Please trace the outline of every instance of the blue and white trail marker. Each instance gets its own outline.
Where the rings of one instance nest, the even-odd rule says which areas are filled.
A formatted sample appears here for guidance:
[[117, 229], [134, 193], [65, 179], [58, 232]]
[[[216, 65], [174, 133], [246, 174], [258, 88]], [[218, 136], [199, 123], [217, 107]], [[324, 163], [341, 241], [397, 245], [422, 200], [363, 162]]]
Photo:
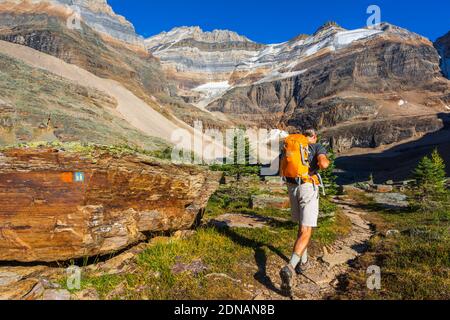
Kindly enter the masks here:
[[82, 172], [78, 172], [74, 173], [74, 181], [77, 182], [84, 182], [85, 180], [85, 174]]

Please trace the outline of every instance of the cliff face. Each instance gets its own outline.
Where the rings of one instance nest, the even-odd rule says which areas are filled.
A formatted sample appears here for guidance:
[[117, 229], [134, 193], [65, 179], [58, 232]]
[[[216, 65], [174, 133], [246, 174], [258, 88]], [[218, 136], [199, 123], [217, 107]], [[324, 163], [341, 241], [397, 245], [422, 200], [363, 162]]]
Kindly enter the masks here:
[[182, 230], [190, 228], [202, 212], [210, 196], [218, 186], [219, 175], [195, 167], [177, 166], [142, 156], [126, 156], [116, 157], [106, 153], [79, 154], [49, 149], [15, 149], [0, 152], [0, 261], [54, 261], [109, 254], [125, 248], [145, 238], [145, 234], [151, 232]]
[[176, 80], [182, 89], [191, 89], [206, 83], [228, 80], [238, 64], [255, 56], [263, 46], [250, 40], [249, 39], [234, 32], [226, 30], [215, 30], [211, 32], [205, 32], [198, 27], [181, 27], [160, 34], [145, 40], [146, 46], [150, 52], [160, 59], [167, 73], [172, 79]]
[[435, 46], [439, 53], [441, 57], [441, 68], [444, 75], [449, 79], [450, 79], [450, 32], [444, 36], [440, 38], [436, 41]]
[[[175, 85], [167, 79], [161, 67], [160, 61], [141, 46], [137, 46], [120, 40], [104, 33], [98, 31], [82, 19], [80, 30], [67, 27], [67, 20], [71, 14], [71, 8], [43, 1], [15, 3], [8, 1], [0, 4], [0, 40], [6, 41], [30, 47], [58, 58], [68, 63], [76, 65], [100, 77], [117, 81], [145, 102], [152, 108], [170, 118], [178, 118], [192, 126], [194, 121], [200, 120], [210, 127], [223, 127], [224, 125], [220, 119], [213, 118], [210, 114], [191, 105], [176, 95]], [[109, 12], [106, 7], [97, 8], [92, 6], [91, 11], [101, 15]]]
[[[450, 111], [450, 82], [442, 77], [439, 54], [428, 39], [404, 29], [385, 23], [378, 29], [347, 30], [334, 23], [329, 23], [320, 28], [312, 35], [301, 35], [284, 43], [268, 45], [257, 44], [244, 37], [223, 31], [212, 33], [204, 33], [198, 28], [179, 28], [145, 40], [149, 50], [163, 61], [163, 68], [168, 76], [173, 73], [179, 84], [180, 94], [190, 96], [190, 101], [213, 112], [225, 114], [233, 122], [270, 128], [291, 126], [298, 127], [315, 127], [321, 129], [323, 135], [341, 152], [354, 147], [373, 147], [419, 136], [429, 131], [439, 130], [443, 125], [437, 114]], [[446, 52], [445, 38], [436, 43], [441, 52]], [[441, 54], [443, 67], [445, 73], [445, 54]], [[352, 139], [343, 130], [344, 126], [353, 135]]]
[[[282, 125], [298, 127], [315, 127], [320, 129], [341, 152], [354, 147], [373, 147], [396, 142], [442, 128], [443, 124], [436, 114], [449, 111], [450, 82], [441, 76], [439, 56], [430, 41], [406, 30], [386, 24], [379, 30], [365, 30], [347, 31], [335, 26], [328, 26], [321, 29], [313, 36], [294, 40], [297, 44], [282, 44], [272, 48], [277, 53], [272, 55], [271, 70], [262, 74], [256, 67], [270, 58], [261, 56], [260, 61], [246, 66], [241, 65], [236, 68], [235, 85], [230, 87], [224, 94], [213, 101], [207, 107], [210, 111], [223, 112], [230, 116], [255, 122], [262, 126], [272, 127]], [[352, 133], [353, 138], [349, 140], [342, 127]], [[238, 76], [246, 69], [245, 77]]]
[[0, 3], [0, 39], [29, 47], [57, 57], [69, 63], [77, 65], [101, 77], [117, 80], [140, 96], [167, 92], [169, 87], [161, 70], [159, 62], [149, 54], [143, 50], [118, 41], [103, 37], [83, 21], [81, 22], [82, 30], [71, 29], [67, 27], [67, 18], [70, 14], [70, 10], [45, 3], [29, 3], [21, 2], [17, 5], [13, 5], [9, 2]]
[[75, 12], [79, 13], [82, 20], [94, 30], [118, 40], [137, 46], [143, 47], [143, 38], [138, 36], [135, 31], [134, 26], [122, 16], [116, 14], [108, 4], [106, 0], [33, 0], [25, 2], [22, 0], [0, 0], [0, 5], [15, 4], [15, 11], [23, 10], [27, 4], [31, 4], [43, 6], [48, 5], [52, 6], [56, 11], [58, 6], [63, 7], [58, 10], [63, 10], [70, 15]]

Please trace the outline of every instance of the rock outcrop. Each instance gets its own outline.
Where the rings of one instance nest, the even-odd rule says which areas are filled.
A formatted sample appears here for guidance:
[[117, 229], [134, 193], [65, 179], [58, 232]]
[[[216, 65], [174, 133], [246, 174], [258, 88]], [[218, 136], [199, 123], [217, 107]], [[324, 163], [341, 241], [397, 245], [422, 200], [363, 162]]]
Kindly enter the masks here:
[[152, 95], [169, 91], [169, 85], [166, 81], [158, 61], [142, 48], [115, 40], [111, 37], [105, 37], [83, 20], [81, 21], [82, 31], [67, 27], [67, 20], [70, 16], [70, 10], [60, 6], [51, 5], [46, 2], [40, 3], [22, 2], [16, 5], [8, 1], [3, 3], [0, 1], [0, 40], [11, 42], [29, 47], [56, 57], [68, 63], [76, 65], [101, 77], [119, 81], [125, 86], [141, 96], [145, 94]]
[[406, 116], [390, 119], [389, 118], [377, 120], [356, 122], [325, 129], [323, 133], [323, 138], [329, 142], [331, 147], [338, 153], [344, 153], [353, 148], [376, 148], [415, 138], [420, 137], [430, 132], [437, 132], [445, 127], [445, 121], [434, 114], [430, 116], [414, 116], [410, 117]]
[[175, 28], [168, 32], [164, 32], [145, 40], [146, 46], [151, 53], [160, 59], [168, 77], [176, 81], [181, 89], [192, 89], [210, 82], [216, 82], [227, 81], [237, 66], [241, 63], [256, 56], [263, 46], [250, 40], [249, 39], [234, 32], [226, 30], [215, 30], [211, 32], [205, 32], [199, 27], [182, 27]]
[[[20, 45], [29, 47], [56, 57], [66, 62], [80, 67], [100, 77], [117, 81], [151, 107], [169, 119], [177, 118], [192, 126], [194, 121], [201, 120], [206, 126], [215, 128], [224, 126], [221, 120], [213, 117], [208, 112], [199, 109], [187, 103], [180, 97], [176, 96], [175, 86], [165, 76], [158, 59], [153, 56], [143, 47], [115, 38], [100, 31], [93, 24], [89, 24], [85, 20], [81, 20], [81, 30], [68, 26], [67, 22], [71, 15], [71, 9], [43, 1], [27, 2], [0, 1], [0, 39]], [[101, 16], [107, 13], [94, 7], [90, 9]]]
[[31, 0], [26, 1], [22, 0], [0, 0], [0, 5], [6, 6], [9, 4], [14, 4], [14, 11], [19, 12], [26, 9], [30, 4], [36, 5], [41, 9], [46, 6], [51, 7], [55, 10], [64, 11], [68, 16], [68, 23], [77, 24], [77, 21], [71, 21], [78, 19], [82, 20], [89, 26], [96, 31], [110, 37], [136, 46], [143, 47], [144, 45], [143, 41], [144, 39], [136, 34], [134, 27], [128, 20], [122, 16], [116, 14], [106, 0]]
[[441, 68], [444, 75], [449, 79], [450, 79], [450, 32], [444, 36], [440, 38], [435, 42], [435, 46], [439, 53], [441, 57]]
[[76, 153], [53, 149], [11, 149], [0, 153], [0, 261], [41, 262], [59, 261], [84, 257], [104, 255], [116, 252], [144, 239], [148, 233], [182, 230], [191, 228], [202, 213], [210, 196], [218, 188], [219, 175], [197, 167], [173, 165], [164, 161], [146, 157], [130, 155], [116, 156], [103, 152]]

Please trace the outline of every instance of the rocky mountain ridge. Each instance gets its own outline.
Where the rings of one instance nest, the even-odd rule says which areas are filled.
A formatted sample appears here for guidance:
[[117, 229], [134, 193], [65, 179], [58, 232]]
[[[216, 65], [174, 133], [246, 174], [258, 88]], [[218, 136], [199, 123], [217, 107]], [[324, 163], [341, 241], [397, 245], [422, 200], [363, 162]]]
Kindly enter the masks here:
[[[444, 125], [436, 114], [450, 111], [450, 83], [441, 75], [440, 58], [431, 41], [405, 29], [386, 23], [375, 29], [365, 28], [354, 30], [347, 30], [334, 23], [327, 23], [310, 36], [302, 35], [284, 43], [261, 46], [250, 51], [245, 48], [236, 48], [231, 41], [225, 48], [221, 42], [212, 50], [201, 47], [185, 39], [171, 38], [169, 43], [164, 43], [164, 37], [149, 38], [153, 45], [149, 50], [156, 56], [160, 58], [167, 76], [179, 82], [179, 92], [192, 102], [213, 112], [223, 114], [236, 121], [265, 127], [312, 126], [322, 129], [336, 150], [343, 152], [355, 147], [370, 148], [397, 142], [441, 129]], [[156, 45], [157, 40], [162, 42]]]
[[[173, 86], [163, 74], [159, 61], [145, 50], [137, 48], [125, 42], [107, 37], [93, 29], [82, 20], [80, 30], [69, 28], [66, 23], [70, 12], [61, 7], [45, 3], [22, 2], [18, 5], [10, 2], [0, 5], [0, 39], [17, 45], [12, 47], [5, 44], [0, 49], [5, 49], [10, 59], [24, 54], [28, 57], [25, 62], [35, 67], [34, 62], [47, 62], [45, 69], [59, 76], [62, 69], [69, 72], [62, 77], [68, 76], [71, 82], [74, 78], [81, 86], [92, 80], [91, 87], [96, 87], [101, 83], [106, 84], [101, 91], [111, 100], [118, 92], [110, 92], [119, 89], [120, 93], [116, 96], [115, 107], [123, 108], [122, 115], [110, 117], [111, 112], [116, 114], [118, 109], [110, 108], [110, 102], [95, 101], [93, 110], [91, 98], [68, 91], [56, 104], [51, 102], [55, 97], [45, 100], [41, 91], [29, 91], [27, 95], [22, 94], [25, 87], [17, 85], [11, 93], [10, 84], [5, 81], [0, 84], [0, 97], [9, 103], [17, 113], [17, 122], [26, 123], [26, 129], [14, 126], [6, 131], [0, 129], [0, 144], [33, 141], [39, 137], [48, 137], [52, 141], [57, 138], [62, 142], [85, 141], [108, 144], [114, 141], [122, 141], [128, 144], [153, 149], [155, 135], [159, 137], [164, 131], [166, 143], [171, 143], [170, 139], [173, 129], [182, 126], [189, 130], [192, 123], [199, 119], [213, 126], [217, 121], [208, 113], [186, 103], [174, 94]], [[20, 82], [38, 81], [32, 86], [41, 87], [43, 83], [35, 78], [45, 78], [45, 74], [34, 77], [25, 75], [30, 69], [20, 67]], [[41, 124], [45, 125], [49, 116], [53, 117], [55, 127], [49, 127], [50, 132], [54, 129], [56, 137], [51, 135], [42, 135], [38, 128]], [[53, 81], [47, 84], [47, 93], [53, 93], [52, 86], [67, 86], [65, 82]], [[85, 71], [89, 72], [85, 81], [78, 76]], [[55, 110], [55, 106], [65, 100], [65, 107]], [[70, 110], [82, 110], [77, 118]], [[6, 68], [8, 80], [12, 76], [10, 68]], [[6, 57], [0, 56], [0, 63], [8, 61]], [[138, 130], [124, 130], [124, 125]], [[58, 58], [58, 61], [39, 52]], [[140, 112], [135, 111], [136, 106], [142, 108]], [[40, 52], [29, 51], [27, 46]], [[68, 108], [71, 103], [76, 103], [75, 107]], [[86, 122], [80, 121], [90, 114]], [[90, 92], [89, 88], [84, 88], [83, 92]], [[71, 126], [67, 121], [75, 121]], [[118, 128], [116, 119], [121, 123]], [[74, 66], [83, 69], [78, 71]]]
[[163, 32], [155, 36], [149, 38], [145, 40], [146, 46], [151, 51], [160, 51], [165, 49], [159, 47], [161, 44], [170, 45], [186, 39], [192, 39], [199, 42], [213, 43], [236, 42], [254, 42], [249, 39], [235, 32], [227, 30], [214, 30], [210, 32], [205, 32], [198, 26], [193, 27], [177, 27], [168, 32]]
[[35, 9], [31, 11], [36, 13], [36, 9], [41, 10], [46, 7], [55, 10], [60, 10], [66, 14], [69, 19], [68, 23], [78, 23], [72, 19], [80, 19], [97, 32], [117, 40], [142, 48], [143, 46], [143, 38], [137, 35], [133, 25], [124, 17], [116, 14], [106, 0], [17, 0], [0, 0], [0, 8], [3, 10], [8, 7], [17, 14], [19, 11], [26, 10], [31, 7]]
[[[218, 82], [228, 80], [231, 74], [239, 63], [255, 56], [263, 46], [252, 41], [247, 38], [236, 33], [226, 30], [215, 30], [211, 32], [205, 32], [199, 27], [182, 27], [175, 28], [168, 32], [164, 32], [145, 40], [146, 47], [153, 55], [159, 58], [168, 77], [176, 81], [180, 89], [185, 89], [189, 90], [210, 82]], [[195, 92], [190, 91], [186, 96], [195, 95]]]
[[[222, 30], [204, 32], [198, 27], [177, 28], [145, 40], [149, 52], [140, 50], [113, 32], [127, 26], [133, 29], [128, 22], [114, 13], [106, 1], [37, 1], [27, 2], [2, 0], [0, 4], [0, 39], [36, 49], [78, 66], [100, 77], [117, 81], [158, 112], [175, 121], [181, 120], [192, 126], [194, 121], [201, 120], [207, 128], [224, 128], [228, 126], [241, 125], [275, 128], [313, 126], [321, 129], [335, 150], [344, 152], [353, 148], [372, 148], [421, 136], [430, 131], [436, 131], [444, 126], [438, 114], [450, 112], [449, 83], [443, 76], [440, 66], [446, 64], [428, 39], [399, 27], [384, 23], [376, 29], [365, 28], [354, 30], [347, 30], [334, 23], [328, 23], [321, 27], [312, 35], [300, 35], [284, 43], [267, 45], [257, 43], [232, 31]], [[86, 13], [82, 20], [83, 32], [69, 28], [65, 25], [73, 4], [78, 4]], [[98, 29], [98, 24], [108, 28], [109, 35]]]

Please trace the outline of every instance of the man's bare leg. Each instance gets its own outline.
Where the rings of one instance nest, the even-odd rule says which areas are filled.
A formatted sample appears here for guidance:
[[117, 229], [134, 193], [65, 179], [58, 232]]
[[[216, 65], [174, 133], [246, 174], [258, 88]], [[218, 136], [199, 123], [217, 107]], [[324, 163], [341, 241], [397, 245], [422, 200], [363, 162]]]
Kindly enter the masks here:
[[[295, 244], [293, 252], [300, 257], [303, 257], [304, 253], [306, 252], [309, 245], [312, 237], [313, 229], [312, 227], [307, 227], [301, 226], [299, 231], [298, 238]], [[294, 268], [296, 267], [295, 265]]]
[[305, 259], [304, 255], [307, 251], [312, 235], [313, 229], [312, 227], [307, 227], [301, 226], [299, 230], [298, 237], [294, 247], [294, 252], [292, 258], [290, 262], [286, 267], [281, 270], [280, 275], [282, 279], [282, 290], [285, 295], [291, 295], [292, 282], [296, 267]]
[[293, 250], [293, 254], [289, 264], [290, 267], [295, 270], [299, 273], [297, 267], [307, 263], [308, 262], [307, 249], [310, 243], [313, 231], [313, 227], [308, 227], [300, 226], [297, 239]]

